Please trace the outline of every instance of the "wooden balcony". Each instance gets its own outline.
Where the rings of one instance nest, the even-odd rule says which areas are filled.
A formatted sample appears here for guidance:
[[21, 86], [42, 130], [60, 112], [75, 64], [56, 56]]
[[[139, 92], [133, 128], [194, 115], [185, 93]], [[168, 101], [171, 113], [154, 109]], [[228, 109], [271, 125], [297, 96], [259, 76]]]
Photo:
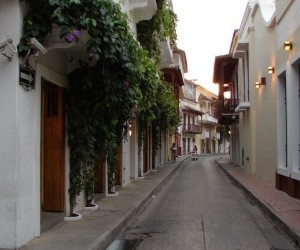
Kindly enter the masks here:
[[183, 127], [182, 132], [184, 133], [197, 134], [201, 134], [202, 132], [202, 126], [198, 125], [188, 124], [183, 124]]
[[218, 123], [222, 125], [229, 125], [234, 123], [238, 121], [239, 115], [239, 114], [235, 112], [235, 110], [239, 103], [239, 100], [237, 99], [226, 99], [222, 100], [219, 100], [215, 102], [213, 110], [214, 117], [218, 119]]
[[239, 104], [239, 100], [237, 99], [224, 99], [223, 108], [222, 114], [230, 114], [235, 113], [235, 109], [238, 105]]

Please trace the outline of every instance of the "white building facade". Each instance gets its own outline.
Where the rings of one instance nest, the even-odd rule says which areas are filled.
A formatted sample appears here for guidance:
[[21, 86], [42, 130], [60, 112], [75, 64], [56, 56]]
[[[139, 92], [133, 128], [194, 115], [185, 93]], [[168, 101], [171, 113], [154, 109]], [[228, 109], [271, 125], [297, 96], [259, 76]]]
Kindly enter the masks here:
[[217, 129], [218, 125], [218, 121], [214, 116], [213, 118], [212, 107], [213, 101], [217, 99], [217, 95], [214, 94], [198, 84], [197, 89], [197, 98], [199, 105], [199, 110], [203, 113], [202, 118], [202, 135], [196, 135], [196, 142], [199, 146], [198, 153], [203, 154], [208, 154], [223, 153], [223, 149], [222, 144], [225, 143], [220, 141], [220, 134]]
[[[233, 57], [239, 60], [235, 70], [238, 81], [238, 90], [239, 104], [235, 110], [239, 117], [237, 134], [232, 135], [232, 140], [238, 141], [239, 147], [231, 153], [237, 156], [234, 161], [248, 171], [257, 175], [291, 196], [300, 198], [300, 153], [299, 149], [300, 141], [300, 100], [299, 96], [300, 86], [300, 46], [299, 42], [300, 32], [300, 22], [298, 15], [300, 8], [300, 1], [290, 0], [278, 1], [249, 1], [241, 25], [232, 42], [231, 52]], [[285, 43], [292, 46], [285, 51]]]
[[178, 154], [181, 155], [188, 155], [193, 152], [195, 145], [199, 149], [200, 145], [196, 143], [196, 136], [202, 133], [202, 112], [200, 111], [199, 104], [197, 100], [197, 85], [193, 81], [185, 79], [184, 82], [183, 91], [182, 95], [180, 99], [180, 113], [182, 122], [178, 130], [179, 142], [180, 140]]
[[[2, 54], [0, 54], [0, 85], [2, 89], [0, 93], [0, 109], [2, 118], [0, 124], [0, 152], [1, 166], [0, 189], [0, 249], [14, 249], [20, 247], [41, 234], [43, 225], [42, 212], [47, 211], [59, 212], [64, 216], [69, 214], [69, 193], [68, 195], [70, 165], [69, 160], [69, 151], [65, 126], [64, 89], [68, 88], [68, 74], [76, 67], [69, 61], [72, 53], [77, 49], [76, 45], [71, 48], [67, 47], [54, 37], [50, 38], [50, 42], [45, 46], [48, 51], [45, 55], [41, 53], [36, 57], [31, 57], [27, 63], [19, 58], [16, 49], [22, 35], [23, 18], [26, 12], [25, 2], [14, 0], [1, 0], [0, 5], [0, 47]], [[138, 154], [137, 137], [138, 133], [137, 124], [133, 121], [131, 130], [132, 134], [131, 138], [123, 141], [122, 152], [122, 185], [126, 185], [130, 182], [130, 178], [138, 178]], [[130, 15], [132, 32], [136, 32], [136, 23], [142, 20], [150, 19], [157, 11], [156, 0], [127, 0], [122, 2], [123, 11]], [[57, 159], [56, 169], [46, 169], [44, 160], [48, 157]], [[31, 83], [34, 78], [35, 86], [32, 90], [20, 85], [20, 76]], [[84, 198], [82, 194], [78, 199], [75, 212], [84, 208]], [[31, 72], [24, 72], [20, 69], [22, 65], [33, 67]], [[49, 147], [52, 147], [53, 155], [49, 154]], [[57, 133], [53, 133], [54, 126]], [[53, 35], [57, 32], [53, 29]]]

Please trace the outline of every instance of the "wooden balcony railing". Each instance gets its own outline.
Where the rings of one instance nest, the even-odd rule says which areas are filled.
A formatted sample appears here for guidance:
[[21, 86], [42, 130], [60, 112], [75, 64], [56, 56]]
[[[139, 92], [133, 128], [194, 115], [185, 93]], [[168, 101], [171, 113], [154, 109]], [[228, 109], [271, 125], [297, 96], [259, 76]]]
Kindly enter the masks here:
[[200, 125], [187, 124], [183, 124], [183, 131], [181, 132], [185, 133], [200, 134], [202, 133], [202, 126]]
[[237, 99], [224, 99], [223, 110], [223, 112], [221, 113], [230, 114], [235, 113], [235, 109], [238, 105], [239, 104], [239, 100]]
[[238, 106], [239, 102], [239, 100], [237, 99], [226, 99], [222, 100], [217, 100], [213, 106], [213, 116], [217, 119], [219, 124], [228, 125], [233, 123], [237, 121], [239, 115], [235, 112], [235, 108]]

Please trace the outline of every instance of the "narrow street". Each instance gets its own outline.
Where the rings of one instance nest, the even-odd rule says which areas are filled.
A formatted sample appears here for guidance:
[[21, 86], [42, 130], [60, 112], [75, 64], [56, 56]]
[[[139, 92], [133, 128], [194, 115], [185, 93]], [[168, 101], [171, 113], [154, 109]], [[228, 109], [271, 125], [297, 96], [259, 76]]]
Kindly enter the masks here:
[[230, 180], [220, 168], [214, 165], [214, 158], [219, 156], [200, 156], [197, 161], [187, 161], [179, 172], [173, 177], [165, 188], [156, 196], [142, 213], [137, 217], [135, 221], [109, 249], [128, 249], [147, 250], [151, 249], [202, 250], [238, 250], [297, 249], [293, 244], [269, 218], [265, 217], [253, 201], [249, 200], [243, 191], [232, 184]]

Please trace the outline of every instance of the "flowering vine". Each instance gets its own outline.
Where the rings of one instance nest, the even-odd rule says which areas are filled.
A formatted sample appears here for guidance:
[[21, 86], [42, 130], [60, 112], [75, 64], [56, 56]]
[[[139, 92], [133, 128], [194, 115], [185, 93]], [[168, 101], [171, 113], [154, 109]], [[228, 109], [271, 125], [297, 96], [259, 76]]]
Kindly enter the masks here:
[[73, 70], [69, 75], [70, 88], [66, 90], [67, 98], [66, 106], [68, 142], [70, 149], [70, 185], [69, 189], [71, 214], [77, 197], [85, 188], [89, 200], [93, 199], [94, 170], [93, 166], [98, 157], [99, 151], [104, 151], [108, 164], [109, 185], [113, 185], [113, 175], [115, 171], [117, 147], [123, 137], [127, 122], [132, 115], [133, 108], [138, 106], [138, 115], [141, 121], [146, 124], [153, 121], [156, 116], [156, 105], [159, 87], [162, 83], [158, 68], [148, 56], [148, 52], [141, 47], [134, 37], [129, 27], [127, 14], [122, 13], [119, 5], [110, 0], [26, 0], [28, 7], [28, 13], [24, 19], [23, 36], [18, 47], [20, 56], [27, 56], [30, 50], [28, 43], [29, 38], [34, 37], [43, 43], [52, 30], [52, 24], [58, 25], [61, 29], [61, 37], [68, 43], [78, 42], [84, 31], [89, 36], [86, 45], [87, 61], [81, 61], [80, 67]]

